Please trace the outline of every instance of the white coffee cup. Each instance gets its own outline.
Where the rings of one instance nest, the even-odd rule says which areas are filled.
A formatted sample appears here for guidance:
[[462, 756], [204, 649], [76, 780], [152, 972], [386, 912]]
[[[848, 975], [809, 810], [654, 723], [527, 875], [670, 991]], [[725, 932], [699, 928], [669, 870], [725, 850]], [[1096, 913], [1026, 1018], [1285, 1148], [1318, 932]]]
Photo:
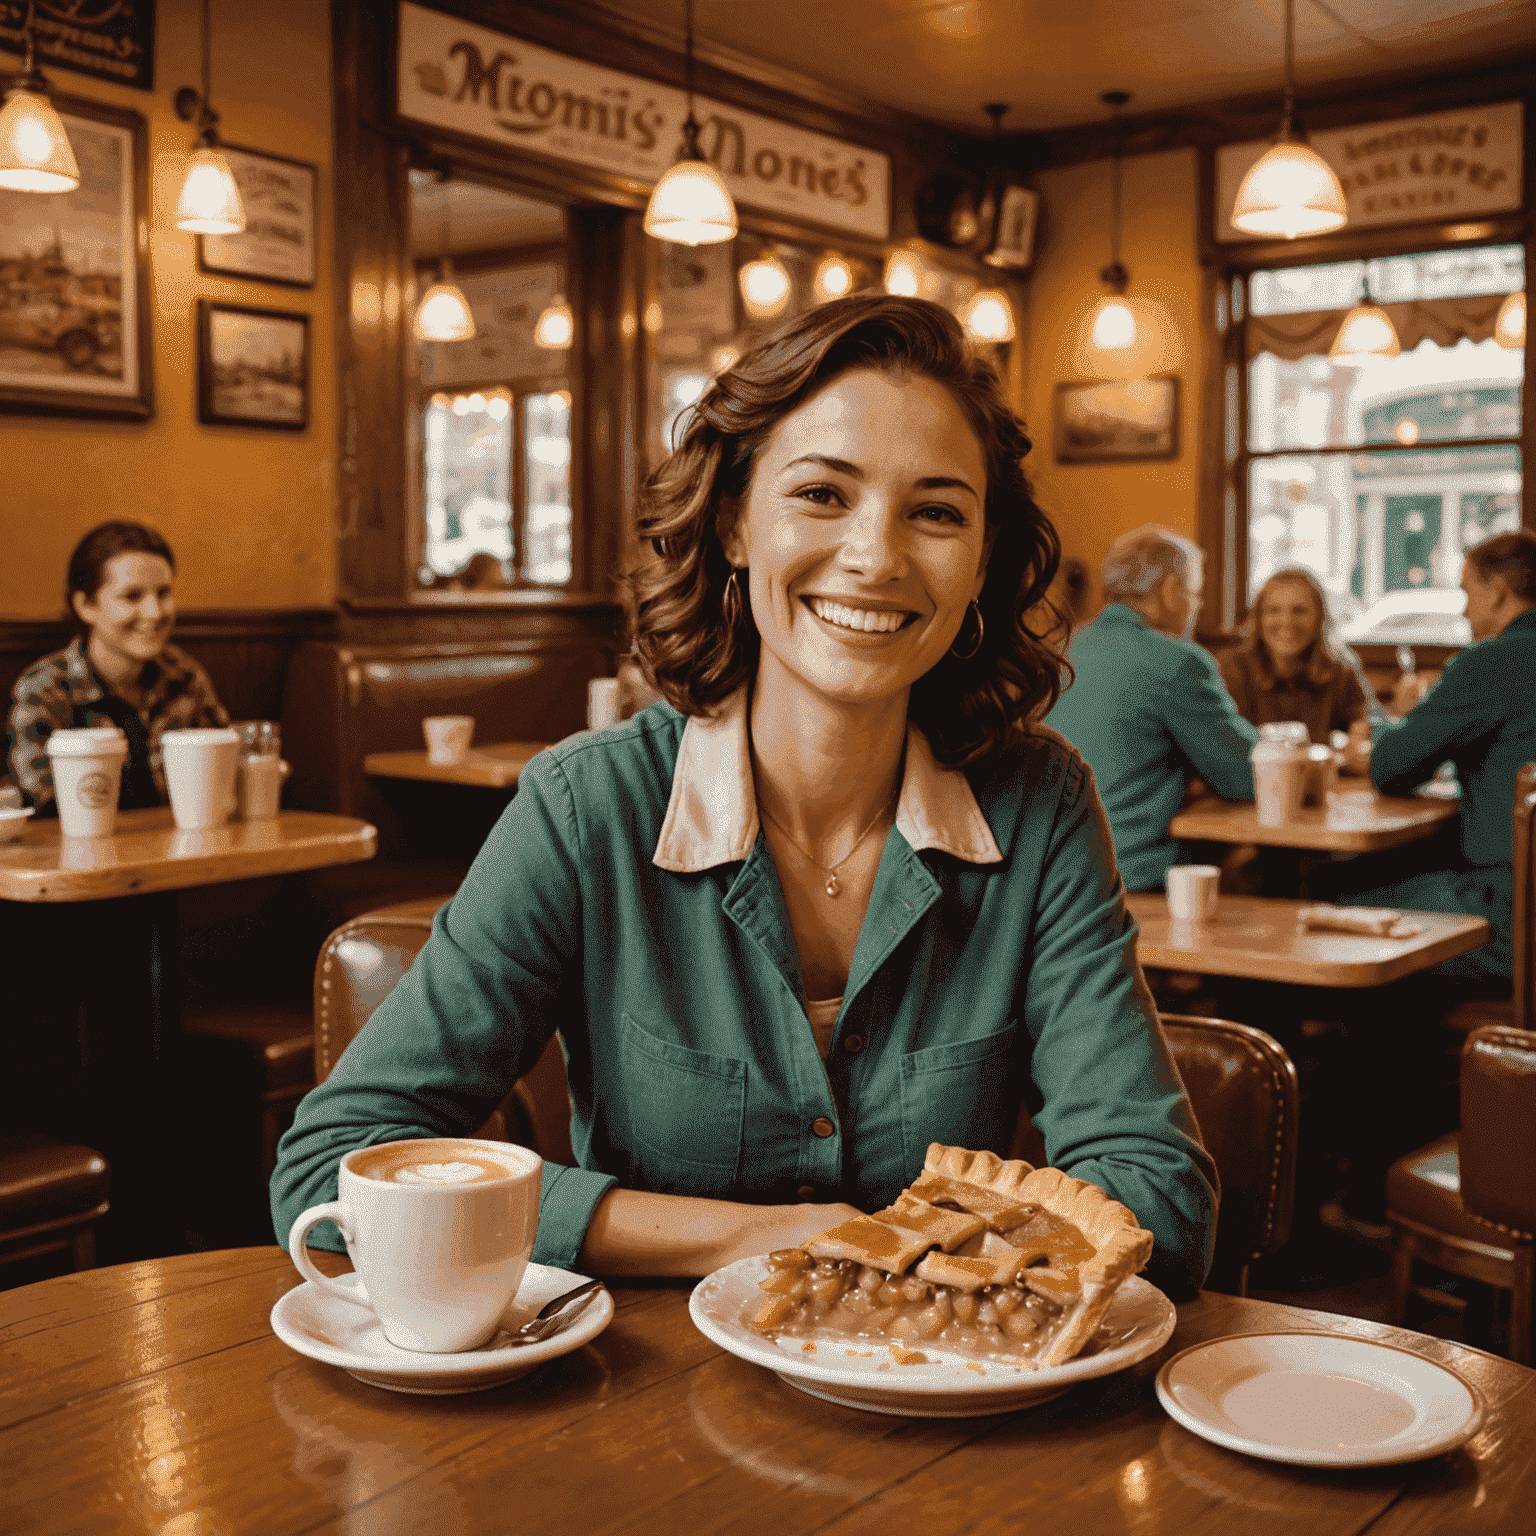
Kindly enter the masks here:
[[239, 816], [246, 821], [273, 819], [278, 813], [282, 784], [292, 771], [290, 765], [277, 757], [249, 754], [241, 758], [238, 785]]
[[1214, 917], [1219, 897], [1220, 868], [1209, 865], [1175, 865], [1168, 870], [1166, 884], [1169, 912], [1173, 921], [1202, 922]]
[[335, 1221], [387, 1339], [401, 1348], [433, 1353], [473, 1350], [494, 1336], [501, 1314], [518, 1293], [530, 1258], [538, 1224], [542, 1161], [534, 1151], [509, 1143], [463, 1138], [433, 1138], [378, 1144], [355, 1149], [341, 1158], [337, 1200], [309, 1208], [294, 1223], [287, 1238], [291, 1259], [308, 1281], [357, 1302], [357, 1293], [320, 1273], [304, 1248], [309, 1229], [322, 1220]]
[[1261, 737], [1250, 752], [1255, 786], [1256, 819], [1261, 826], [1280, 826], [1297, 818], [1302, 807], [1309, 762], [1306, 749], [1289, 740]]
[[160, 741], [163, 765], [176, 825], [188, 831], [224, 826], [236, 808], [236, 777], [239, 763], [240, 735], [232, 728], [195, 728], [164, 732]]
[[589, 679], [587, 722], [589, 729], [600, 730], [619, 723], [621, 718], [621, 691], [619, 678], [603, 678]]
[[122, 769], [128, 750], [126, 735], [115, 726], [58, 729], [52, 732], [46, 741], [62, 835], [67, 838], [90, 838], [111, 835], [117, 815]]
[[473, 739], [475, 724], [474, 717], [466, 715], [442, 715], [423, 718], [422, 728], [428, 751], [428, 761], [433, 764], [448, 765], [462, 762], [467, 754]]

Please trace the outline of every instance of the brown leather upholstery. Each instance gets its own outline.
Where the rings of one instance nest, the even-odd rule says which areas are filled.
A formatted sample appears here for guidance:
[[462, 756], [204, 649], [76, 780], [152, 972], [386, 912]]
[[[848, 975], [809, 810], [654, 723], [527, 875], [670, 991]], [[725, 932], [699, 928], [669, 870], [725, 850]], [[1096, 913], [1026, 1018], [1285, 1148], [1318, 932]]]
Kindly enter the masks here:
[[1463, 1053], [1461, 1080], [1461, 1196], [1467, 1210], [1529, 1243], [1536, 1229], [1536, 1090], [1536, 1032], [1486, 1027], [1470, 1036]]
[[112, 1171], [103, 1157], [92, 1149], [40, 1135], [0, 1137], [0, 1264], [72, 1246], [76, 1270], [94, 1265], [93, 1223], [107, 1213]]

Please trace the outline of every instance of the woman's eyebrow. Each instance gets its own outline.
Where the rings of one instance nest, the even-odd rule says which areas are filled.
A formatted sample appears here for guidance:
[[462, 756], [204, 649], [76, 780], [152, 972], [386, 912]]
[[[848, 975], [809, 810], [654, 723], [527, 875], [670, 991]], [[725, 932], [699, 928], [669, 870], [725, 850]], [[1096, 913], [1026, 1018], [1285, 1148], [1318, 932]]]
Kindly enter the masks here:
[[[853, 462], [828, 455], [808, 454], [800, 457], [784, 466], [784, 472], [804, 464], [818, 465], [860, 481], [865, 478], [864, 471]], [[931, 476], [921, 478], [914, 482], [916, 488], [927, 489], [958, 488], [967, 492], [979, 501], [980, 497], [970, 483], [959, 477]]]

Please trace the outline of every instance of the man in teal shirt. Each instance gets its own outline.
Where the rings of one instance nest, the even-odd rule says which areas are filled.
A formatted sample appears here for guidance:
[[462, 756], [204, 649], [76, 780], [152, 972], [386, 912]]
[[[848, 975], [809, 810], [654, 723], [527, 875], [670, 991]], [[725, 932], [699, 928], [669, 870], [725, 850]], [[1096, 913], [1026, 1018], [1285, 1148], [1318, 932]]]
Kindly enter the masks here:
[[1211, 654], [1189, 639], [1203, 590], [1203, 554], [1195, 545], [1164, 528], [1150, 524], [1116, 540], [1102, 566], [1107, 607], [1075, 637], [1069, 652], [1076, 677], [1046, 720], [1078, 748], [1092, 769], [1109, 821], [1121, 873], [1128, 890], [1160, 890], [1179, 854], [1168, 828], [1192, 776], [1204, 780], [1215, 793], [1230, 800], [1252, 800], [1254, 793], [1250, 753], [1258, 732], [1238, 712]]
[[1463, 912], [1486, 917], [1493, 932], [1488, 945], [1439, 966], [1439, 974], [1507, 990], [1512, 970], [1513, 802], [1519, 767], [1536, 756], [1536, 534], [1520, 532], [1497, 536], [1467, 552], [1462, 581], [1474, 643], [1451, 660], [1434, 689], [1399, 722], [1377, 726], [1371, 754], [1371, 779], [1383, 793], [1407, 794], [1448, 759], [1454, 763], [1461, 790], [1460, 861], [1453, 867], [1425, 871], [1353, 894], [1351, 902], [1426, 911]]

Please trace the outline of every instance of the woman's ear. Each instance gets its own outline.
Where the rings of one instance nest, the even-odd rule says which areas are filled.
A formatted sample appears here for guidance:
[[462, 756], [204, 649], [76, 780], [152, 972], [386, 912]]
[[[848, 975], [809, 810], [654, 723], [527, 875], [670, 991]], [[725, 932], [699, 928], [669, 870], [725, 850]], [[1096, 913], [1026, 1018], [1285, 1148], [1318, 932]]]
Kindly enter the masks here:
[[743, 567], [750, 564], [749, 551], [741, 535], [740, 503], [738, 498], [722, 496], [719, 501], [715, 522], [716, 532], [726, 557], [734, 567]]
[[96, 607], [95, 600], [79, 590], [69, 593], [70, 603], [74, 614], [80, 622], [89, 628], [94, 622], [92, 615]]
[[992, 523], [987, 525], [979, 567], [973, 588], [972, 601], [978, 601], [984, 587], [990, 558], [998, 532], [998, 524]]

